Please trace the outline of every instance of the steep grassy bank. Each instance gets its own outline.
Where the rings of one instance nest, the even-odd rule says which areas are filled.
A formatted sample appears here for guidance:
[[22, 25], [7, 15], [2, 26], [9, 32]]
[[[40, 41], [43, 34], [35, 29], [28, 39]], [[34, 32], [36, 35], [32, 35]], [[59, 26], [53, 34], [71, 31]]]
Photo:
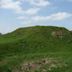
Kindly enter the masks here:
[[0, 36], [0, 70], [1, 70], [0, 72], [12, 72], [13, 69], [17, 66], [17, 67], [21, 65], [19, 64], [23, 62], [23, 61], [34, 60], [36, 59], [39, 60], [39, 58], [45, 58], [43, 57], [47, 58], [49, 57], [53, 58], [57, 58], [57, 59], [59, 58], [66, 63], [67, 61], [68, 65], [68, 69], [67, 67], [65, 71], [59, 70], [61, 71], [49, 71], [52, 72], [71, 72], [72, 70], [71, 65], [72, 67], [72, 61], [71, 63], [72, 57], [72, 32], [70, 32], [70, 31], [66, 29], [61, 27], [45, 26], [37, 26], [33, 27], [21, 28], [14, 31], [14, 32], [3, 35]]

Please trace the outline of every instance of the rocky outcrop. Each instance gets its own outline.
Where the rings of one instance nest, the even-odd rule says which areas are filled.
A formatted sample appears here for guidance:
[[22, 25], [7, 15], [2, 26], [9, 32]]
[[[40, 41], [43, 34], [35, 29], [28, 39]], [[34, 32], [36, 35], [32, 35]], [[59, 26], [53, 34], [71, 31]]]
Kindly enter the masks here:
[[64, 32], [61, 30], [57, 31], [53, 31], [51, 35], [54, 37], [59, 38], [61, 38], [62, 39], [64, 35]]

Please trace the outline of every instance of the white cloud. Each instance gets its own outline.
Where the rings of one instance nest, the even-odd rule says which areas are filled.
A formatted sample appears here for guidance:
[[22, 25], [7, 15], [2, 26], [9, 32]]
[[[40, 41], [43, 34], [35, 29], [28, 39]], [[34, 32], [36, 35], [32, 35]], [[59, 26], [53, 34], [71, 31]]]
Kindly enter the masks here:
[[33, 20], [38, 21], [47, 21], [45, 20], [56, 21], [63, 20], [72, 16], [72, 14], [65, 12], [60, 12], [53, 14], [49, 16], [36, 16], [32, 17]]
[[20, 16], [18, 17], [17, 18], [17, 19], [24, 20], [26, 20], [28, 18], [24, 16]]
[[59, 13], [52, 14], [49, 16], [33, 16], [27, 17], [29, 16], [25, 17], [27, 16], [21, 16], [16, 19], [22, 20], [21, 21], [22, 24], [28, 24], [26, 25], [31, 24], [33, 24], [31, 25], [36, 24], [45, 24], [47, 22], [56, 21], [60, 21], [68, 18], [72, 16], [72, 14], [71, 13], [63, 12], [57, 12]]
[[50, 5], [50, 2], [47, 0], [25, 0], [28, 2], [32, 5], [37, 6], [45, 6]]
[[37, 14], [40, 9], [41, 8], [31, 8], [23, 12], [26, 14], [31, 15]]
[[41, 8], [30, 8], [26, 10], [24, 10], [22, 6], [20, 5], [22, 5], [22, 1], [18, 0], [15, 1], [11, 0], [0, 0], [0, 8], [9, 9], [15, 11], [16, 13], [25, 14], [32, 15], [37, 14], [40, 9]]
[[21, 2], [19, 1], [7, 0], [1, 0], [0, 3], [0, 7], [2, 8], [9, 9], [13, 10], [18, 13], [19, 11], [19, 13], [22, 12], [22, 7], [20, 6], [21, 4]]

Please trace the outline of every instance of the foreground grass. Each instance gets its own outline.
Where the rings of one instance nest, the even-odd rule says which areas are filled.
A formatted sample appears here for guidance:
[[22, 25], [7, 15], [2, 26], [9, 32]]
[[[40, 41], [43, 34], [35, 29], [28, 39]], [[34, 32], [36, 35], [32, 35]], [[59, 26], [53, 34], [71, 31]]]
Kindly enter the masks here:
[[[62, 62], [67, 64], [67, 68], [63, 69], [56, 69], [49, 72], [72, 72], [72, 53], [66, 52], [61, 52], [63, 53], [59, 52], [61, 53], [55, 52], [57, 53], [42, 53], [32, 54], [28, 54], [26, 55], [22, 54], [11, 56], [6, 56], [2, 58], [1, 57], [0, 64], [0, 72], [11, 72], [16, 68], [18, 71], [20, 69], [20, 65], [29, 61], [29, 62], [43, 59], [44, 58], [52, 58], [57, 60], [61, 60]], [[38, 71], [36, 72], [40, 72], [42, 71]], [[45, 71], [48, 72], [50, 71]], [[44, 66], [46, 67], [48, 66]], [[33, 72], [32, 70], [31, 72]], [[48, 69], [49, 68], [47, 68], [47, 69]], [[22, 72], [22, 71], [21, 70], [21, 72]]]
[[[40, 72], [44, 71], [47, 72], [72, 72], [72, 32], [71, 32], [66, 29], [61, 27], [45, 26], [37, 26], [33, 27], [23, 28], [18, 29], [15, 31], [11, 33], [5, 35], [1, 35], [0, 38], [0, 72]], [[53, 65], [54, 66], [60, 64], [58, 63], [62, 64], [64, 65], [65, 63], [67, 66], [68, 67], [63, 66], [63, 68], [58, 67], [53, 69], [53, 70], [50, 71], [46, 69], [50, 68], [49, 67], [49, 65], [51, 66], [52, 65], [54, 61], [50, 60], [52, 64], [47, 64], [44, 63], [42, 66], [42, 60], [44, 59], [48, 59], [51, 58], [56, 61], [59, 62]], [[35, 70], [35, 71], [31, 69], [28, 71], [29, 67], [28, 67], [26, 71], [24, 71], [21, 69], [23, 66], [23, 70], [24, 68], [23, 64], [27, 63], [27, 66], [28, 66], [28, 61], [32, 65], [31, 61], [32, 62], [34, 62], [32, 63], [38, 66], [40, 66], [41, 69]], [[41, 61], [41, 65], [37, 63], [39, 62], [36, 61]], [[54, 32], [54, 36], [53, 34]], [[60, 62], [61, 60], [61, 63]]]

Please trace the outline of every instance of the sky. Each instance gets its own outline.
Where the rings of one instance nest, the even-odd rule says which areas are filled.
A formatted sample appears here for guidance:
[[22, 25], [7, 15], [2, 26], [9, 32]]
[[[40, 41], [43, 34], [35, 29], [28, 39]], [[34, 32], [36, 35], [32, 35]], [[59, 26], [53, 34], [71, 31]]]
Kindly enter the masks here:
[[0, 0], [0, 32], [4, 34], [15, 30], [16, 29], [22, 27], [26, 27], [39, 25], [50, 26], [57, 26], [64, 27], [70, 30], [72, 30], [72, 0]]

